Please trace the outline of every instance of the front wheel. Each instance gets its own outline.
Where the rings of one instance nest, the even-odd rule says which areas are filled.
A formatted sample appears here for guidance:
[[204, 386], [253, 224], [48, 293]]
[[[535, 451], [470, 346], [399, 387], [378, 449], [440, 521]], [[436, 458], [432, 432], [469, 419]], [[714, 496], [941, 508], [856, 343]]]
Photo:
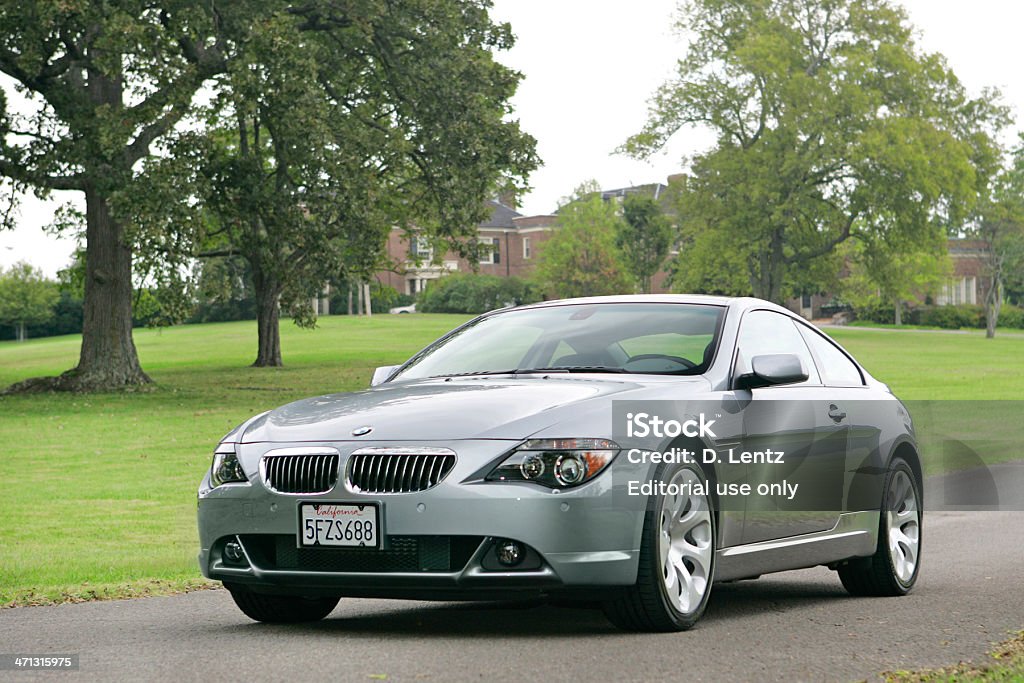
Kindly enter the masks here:
[[922, 532], [922, 510], [919, 483], [907, 462], [898, 457], [894, 458], [887, 474], [880, 516], [878, 545], [874, 556], [853, 560], [837, 569], [843, 585], [853, 596], [899, 596], [908, 593], [916, 582], [919, 573]]
[[330, 614], [337, 605], [340, 599], [336, 597], [312, 597], [269, 595], [254, 592], [243, 586], [227, 585], [233, 599], [240, 610], [253, 620], [268, 623], [297, 623], [318, 621]]
[[603, 606], [606, 616], [617, 626], [626, 630], [665, 632], [686, 630], [692, 627], [704, 612], [710, 595], [715, 565], [716, 527], [705, 476], [693, 465], [669, 466], [655, 477], [655, 481], [668, 481], [664, 495], [654, 497], [646, 512], [642, 534], [637, 583]]

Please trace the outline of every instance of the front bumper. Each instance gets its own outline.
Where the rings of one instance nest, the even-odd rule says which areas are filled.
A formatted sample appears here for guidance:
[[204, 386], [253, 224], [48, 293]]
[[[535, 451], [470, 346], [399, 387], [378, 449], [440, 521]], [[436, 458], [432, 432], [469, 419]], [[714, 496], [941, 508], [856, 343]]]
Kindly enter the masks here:
[[[458, 442], [456, 466], [442, 482], [428, 491], [396, 494], [364, 494], [351, 490], [344, 475], [349, 452], [366, 444], [315, 444], [336, 447], [341, 454], [339, 481], [332, 491], [317, 495], [286, 495], [269, 491], [260, 480], [258, 462], [263, 453], [282, 444], [248, 444], [240, 447], [240, 457], [250, 483], [209, 488], [208, 478], [200, 489], [198, 518], [201, 547], [198, 560], [205, 577], [268, 592], [427, 599], [487, 598], [592, 586], [619, 586], [635, 584], [644, 511], [642, 499], [630, 506], [613, 493], [611, 472], [606, 472], [582, 487], [557, 493], [535, 485], [480, 481], [479, 473], [510, 449], [514, 442], [480, 441]], [[419, 548], [420, 558], [431, 549], [448, 548], [448, 562], [422, 562], [414, 566], [373, 566], [371, 571], [354, 571], [351, 562], [339, 560], [339, 566], [332, 566], [332, 550], [296, 548], [300, 502], [378, 504], [384, 551], [394, 555], [396, 548]], [[502, 568], [493, 561], [495, 540], [514, 539], [536, 553], [520, 568]], [[225, 542], [239, 541], [245, 552], [244, 562], [230, 562], [222, 554]], [[374, 563], [365, 551], [360, 559]]]

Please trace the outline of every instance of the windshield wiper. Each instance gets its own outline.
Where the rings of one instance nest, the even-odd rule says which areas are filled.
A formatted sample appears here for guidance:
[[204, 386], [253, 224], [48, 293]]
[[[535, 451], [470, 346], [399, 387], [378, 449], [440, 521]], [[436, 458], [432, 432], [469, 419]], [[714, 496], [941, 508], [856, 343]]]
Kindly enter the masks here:
[[597, 366], [554, 366], [548, 367], [522, 369], [516, 369], [513, 374], [533, 374], [555, 372], [559, 372], [572, 373], [576, 372], [583, 373], [627, 373], [631, 372], [621, 367]]
[[507, 369], [505, 370], [492, 370], [470, 371], [458, 373], [447, 373], [439, 375], [430, 376], [431, 378], [448, 377], [461, 377], [474, 376], [497, 375], [515, 374], [518, 370], [514, 369]]
[[631, 372], [623, 368], [603, 366], [552, 366], [550, 367], [506, 369], [502, 370], [489, 370], [471, 371], [431, 376], [432, 378], [445, 377], [465, 377], [474, 376], [507, 375], [541, 374], [550, 373], [627, 373]]

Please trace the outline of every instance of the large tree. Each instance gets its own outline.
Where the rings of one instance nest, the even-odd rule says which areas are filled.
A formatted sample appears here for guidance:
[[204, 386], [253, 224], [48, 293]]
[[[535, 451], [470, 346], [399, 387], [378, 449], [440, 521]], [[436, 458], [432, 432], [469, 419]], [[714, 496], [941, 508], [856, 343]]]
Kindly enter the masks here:
[[[13, 81], [30, 112], [23, 114], [10, 107], [9, 87], [0, 92], [0, 174], [13, 182], [13, 192], [32, 190], [42, 197], [54, 190], [71, 190], [85, 194], [86, 275], [84, 282], [84, 317], [79, 365], [56, 379], [30, 382], [29, 386], [73, 390], [119, 389], [149, 382], [140, 366], [132, 338], [132, 271], [134, 246], [126, 220], [113, 204], [132, 202], [125, 190], [157, 143], [189, 112], [195, 94], [209, 79], [225, 70], [228, 47], [221, 30], [239, 16], [251, 22], [260, 3], [174, 0], [156, 4], [134, 0], [21, 0], [4, 2], [0, 8], [0, 72]], [[15, 215], [7, 213], [9, 226]]]
[[624, 145], [627, 153], [647, 158], [685, 127], [704, 126], [716, 134], [715, 146], [693, 157], [683, 203], [689, 205], [689, 230], [705, 253], [724, 253], [747, 271], [750, 292], [780, 302], [793, 290], [794, 275], [807, 271], [844, 241], [861, 234], [874, 244], [932, 238], [937, 226], [958, 224], [973, 204], [997, 160], [992, 134], [1005, 120], [992, 92], [972, 101], [939, 55], [924, 54], [916, 47], [904, 11], [884, 0], [691, 0], [681, 6], [680, 28], [691, 40], [686, 56], [678, 62], [678, 75], [661, 88], [652, 101], [650, 118], [643, 130]]
[[[225, 76], [211, 128], [202, 134], [187, 133], [176, 147], [181, 153], [163, 164], [169, 173], [185, 171], [197, 194], [177, 207], [203, 206], [206, 218], [189, 223], [206, 229], [195, 237], [199, 256], [237, 254], [249, 263], [257, 302], [258, 334], [257, 367], [282, 365], [279, 326], [282, 304], [299, 325], [315, 322], [308, 304], [328, 280], [347, 279], [366, 282], [382, 264], [384, 242], [394, 226], [466, 252], [477, 250], [474, 225], [487, 216], [485, 200], [506, 183], [520, 184], [536, 164], [535, 143], [507, 114], [520, 76], [496, 62], [492, 54], [513, 44], [509, 26], [492, 24], [485, 3], [475, 0], [419, 0], [397, 3], [376, 0], [362, 3], [311, 2], [300, 5], [279, 4], [252, 32]], [[164, 212], [168, 223], [180, 223], [158, 193], [150, 193], [150, 214]]]
[[967, 235], [983, 242], [984, 248], [982, 276], [988, 281], [984, 303], [986, 318], [986, 337], [994, 338], [1007, 287], [1024, 282], [1024, 134], [1019, 146], [1014, 150], [1009, 167], [995, 178], [990, 192], [979, 208], [979, 217], [970, 227]]

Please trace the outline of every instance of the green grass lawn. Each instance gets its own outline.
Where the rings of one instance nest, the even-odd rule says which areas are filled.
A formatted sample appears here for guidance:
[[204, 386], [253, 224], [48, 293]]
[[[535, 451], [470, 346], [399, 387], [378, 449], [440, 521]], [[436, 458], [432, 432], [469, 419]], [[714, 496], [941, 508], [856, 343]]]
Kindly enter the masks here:
[[[0, 480], [10, 483], [0, 501], [0, 605], [170, 590], [198, 583], [195, 491], [219, 439], [248, 416], [305, 396], [366, 387], [374, 367], [399, 362], [464, 320], [467, 316], [421, 314], [365, 318], [327, 317], [316, 330], [299, 330], [289, 323], [281, 324], [285, 368], [261, 369], [247, 367], [255, 356], [255, 323], [249, 322], [185, 326], [161, 331], [135, 330], [135, 340], [144, 367], [158, 385], [155, 391], [118, 395], [47, 395], [0, 397], [0, 440], [6, 451], [0, 459]], [[79, 337], [61, 337], [22, 343], [0, 342], [0, 386], [37, 375], [56, 374], [76, 364]]]
[[[135, 337], [142, 363], [158, 385], [153, 391], [105, 395], [45, 395], [0, 397], [0, 441], [6, 450], [0, 460], [0, 480], [7, 483], [0, 505], [0, 605], [176, 590], [200, 583], [196, 562], [195, 491], [219, 438], [248, 416], [304, 396], [365, 387], [375, 366], [399, 363], [430, 341], [465, 320], [467, 316], [418, 314], [369, 318], [326, 317], [316, 330], [300, 330], [288, 323], [281, 325], [285, 368], [259, 369], [247, 367], [255, 355], [255, 322], [184, 326], [162, 331], [136, 330]], [[979, 336], [838, 329], [833, 335], [904, 399], [1018, 399], [1024, 388], [1024, 338], [983, 339]], [[29, 377], [58, 373], [76, 364], [79, 339], [73, 336], [18, 343], [0, 341], [0, 387]]]

